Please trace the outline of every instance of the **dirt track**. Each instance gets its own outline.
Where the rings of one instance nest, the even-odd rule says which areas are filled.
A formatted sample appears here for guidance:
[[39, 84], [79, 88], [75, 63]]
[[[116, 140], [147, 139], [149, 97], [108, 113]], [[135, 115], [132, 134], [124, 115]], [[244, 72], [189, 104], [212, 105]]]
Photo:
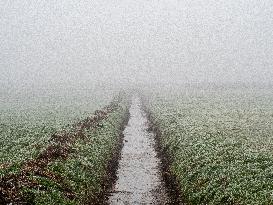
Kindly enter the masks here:
[[142, 109], [140, 99], [134, 96], [130, 110], [130, 118], [127, 126], [124, 131], [124, 146], [122, 150], [121, 157], [119, 164], [119, 168], [117, 172], [117, 180], [113, 190], [109, 198], [109, 202], [111, 205], [120, 204], [167, 204], [169, 200], [167, 194], [163, 181], [161, 177], [159, 165], [160, 161], [156, 155], [154, 137], [153, 133], [148, 132], [149, 124], [146, 115]]

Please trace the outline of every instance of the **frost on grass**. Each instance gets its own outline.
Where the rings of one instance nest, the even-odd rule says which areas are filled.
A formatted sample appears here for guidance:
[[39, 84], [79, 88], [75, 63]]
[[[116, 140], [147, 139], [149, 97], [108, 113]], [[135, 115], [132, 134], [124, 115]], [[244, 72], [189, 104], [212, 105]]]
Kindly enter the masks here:
[[51, 92], [44, 94], [39, 93], [37, 96], [32, 96], [30, 92], [25, 92], [18, 96], [2, 96], [8, 102], [0, 102], [0, 142], [1, 146], [0, 157], [0, 168], [4, 168], [8, 165], [14, 163], [19, 163], [24, 160], [36, 157], [44, 148], [47, 144], [52, 134], [58, 131], [71, 129], [72, 124], [88, 116], [97, 109], [101, 108], [111, 101], [113, 94], [109, 92], [109, 96], [99, 92], [100, 91], [95, 92], [78, 90], [72, 92], [71, 89], [69, 93], [57, 93]]
[[104, 183], [107, 173], [107, 166], [118, 144], [123, 123], [127, 110], [127, 99], [117, 98], [101, 110], [97, 110], [93, 115], [73, 124], [71, 129], [53, 134], [50, 138], [48, 143], [40, 153], [33, 159], [29, 159], [18, 166], [14, 164], [1, 171], [0, 186], [0, 204], [14, 203], [45, 204], [85, 204], [91, 202], [87, 200], [96, 200], [98, 196], [104, 189]]
[[152, 115], [162, 133], [162, 137], [160, 139], [163, 149], [166, 149], [172, 160], [171, 169], [173, 175], [178, 179], [182, 194], [189, 203], [198, 204], [269, 204], [273, 203], [272, 193], [273, 175], [273, 103], [273, 96], [268, 89], [244, 89], [240, 88], [226, 89], [197, 89], [178, 91], [176, 95], [160, 94], [153, 94], [150, 100], [149, 106], [152, 112]]

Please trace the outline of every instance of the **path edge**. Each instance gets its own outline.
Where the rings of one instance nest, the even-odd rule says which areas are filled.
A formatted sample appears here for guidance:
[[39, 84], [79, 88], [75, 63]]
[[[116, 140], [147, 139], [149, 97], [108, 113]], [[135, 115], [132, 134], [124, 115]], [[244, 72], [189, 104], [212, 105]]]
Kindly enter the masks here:
[[162, 146], [160, 139], [162, 138], [162, 133], [153, 116], [152, 113], [148, 107], [148, 99], [146, 98], [142, 95], [139, 96], [141, 96], [142, 108], [147, 118], [148, 122], [148, 131], [153, 133], [154, 135], [155, 145], [155, 149], [157, 156], [158, 157], [160, 161], [159, 165], [161, 177], [163, 178], [164, 184], [166, 188], [167, 193], [170, 199], [170, 201], [166, 204], [169, 205], [183, 205], [187, 204], [183, 201], [183, 195], [180, 190], [181, 190], [178, 182], [176, 178], [172, 173], [170, 169], [171, 169], [171, 167], [172, 161], [170, 156], [167, 152]]

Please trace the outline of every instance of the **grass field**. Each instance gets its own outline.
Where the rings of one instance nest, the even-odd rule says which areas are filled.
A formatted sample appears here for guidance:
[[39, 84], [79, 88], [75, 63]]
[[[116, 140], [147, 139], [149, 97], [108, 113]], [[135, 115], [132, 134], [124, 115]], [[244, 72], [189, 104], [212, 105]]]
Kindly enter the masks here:
[[152, 119], [161, 132], [160, 141], [161, 149], [167, 152], [171, 162], [170, 168], [171, 174], [175, 176], [178, 182], [181, 195], [184, 201], [190, 204], [273, 204], [273, 191], [272, 187], [273, 181], [273, 97], [271, 89], [253, 88], [224, 88], [219, 87], [217, 88], [193, 88], [183, 89], [179, 91], [154, 92], [148, 94], [149, 101], [147, 105], [152, 115]]
[[44, 90], [28, 91], [24, 91], [9, 93], [1, 93], [2, 100], [0, 106], [0, 142], [1, 146], [0, 157], [0, 165], [14, 163], [19, 163], [23, 160], [35, 157], [45, 146], [50, 136], [57, 131], [64, 129], [68, 129], [75, 122], [88, 116], [97, 109], [101, 108], [109, 103], [115, 93], [108, 91], [107, 96], [103, 90], [99, 91], [91, 90], [69, 89], [65, 91]]
[[[75, 95], [66, 96], [51, 98], [49, 102], [42, 101], [38, 102], [29, 101], [26, 98], [22, 107], [19, 103], [2, 105], [1, 120], [1, 133], [0, 138], [3, 148], [0, 152], [1, 165], [0, 170], [0, 204], [18, 203], [41, 204], [86, 204], [96, 201], [108, 185], [108, 181], [111, 177], [111, 171], [112, 161], [119, 152], [121, 134], [125, 122], [128, 117], [128, 112], [129, 100], [126, 94], [104, 93], [90, 93], [84, 97], [82, 92], [78, 91]], [[14, 108], [18, 105], [17, 109]]]
[[[106, 93], [101, 91], [91, 93], [81, 90], [71, 90], [60, 94], [54, 92], [37, 98], [25, 95], [14, 96], [1, 104], [0, 142], [2, 146], [0, 153], [0, 204], [17, 203], [26, 202], [30, 204], [84, 204], [101, 203], [106, 189], [113, 181], [111, 171], [115, 171], [121, 144], [121, 134], [127, 119], [130, 102], [130, 95], [123, 93], [118, 95], [113, 92]], [[169, 172], [176, 180], [182, 202], [189, 204], [273, 204], [273, 95], [270, 88], [252, 87], [234, 87], [186, 87], [178, 89], [163, 89], [144, 92], [145, 106], [150, 115], [152, 122], [159, 132], [158, 137], [159, 147], [162, 153], [166, 154], [170, 163]]]

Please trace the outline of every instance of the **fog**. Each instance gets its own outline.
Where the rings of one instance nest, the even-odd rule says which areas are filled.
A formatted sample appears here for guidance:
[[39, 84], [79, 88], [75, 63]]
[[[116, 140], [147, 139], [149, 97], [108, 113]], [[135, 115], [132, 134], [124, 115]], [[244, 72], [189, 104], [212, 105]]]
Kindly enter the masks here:
[[61, 85], [83, 86], [102, 85], [122, 85], [157, 84], [168, 85], [190, 83], [271, 83], [273, 78], [273, 0], [267, 0], [162, 0], [96, 0], [91, 1], [81, 0], [1, 0], [0, 5], [0, 86], [8, 88], [13, 87], [17, 88], [42, 87]]

